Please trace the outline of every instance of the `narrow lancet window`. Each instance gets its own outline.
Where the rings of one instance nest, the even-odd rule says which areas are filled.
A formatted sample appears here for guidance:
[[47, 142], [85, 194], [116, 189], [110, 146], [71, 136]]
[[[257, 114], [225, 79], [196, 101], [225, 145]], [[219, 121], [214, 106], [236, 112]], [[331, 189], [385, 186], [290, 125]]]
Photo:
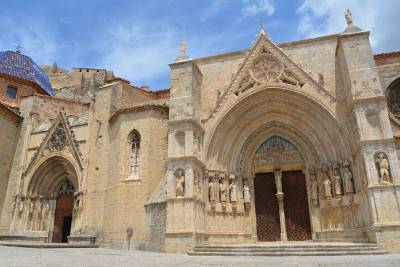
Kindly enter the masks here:
[[131, 145], [130, 164], [130, 178], [136, 179], [139, 178], [140, 155], [140, 150], [141, 136], [136, 130], [132, 132], [130, 136], [131, 136], [130, 141], [131, 139]]

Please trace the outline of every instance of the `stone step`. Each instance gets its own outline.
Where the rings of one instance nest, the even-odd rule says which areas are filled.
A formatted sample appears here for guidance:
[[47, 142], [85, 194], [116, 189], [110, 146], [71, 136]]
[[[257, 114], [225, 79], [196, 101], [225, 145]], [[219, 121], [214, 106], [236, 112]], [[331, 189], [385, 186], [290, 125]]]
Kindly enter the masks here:
[[312, 252], [316, 251], [319, 252], [342, 251], [375, 251], [380, 249], [377, 247], [361, 248], [363, 247], [340, 248], [329, 247], [327, 248], [320, 248], [316, 247], [312, 248], [304, 248], [298, 247], [300, 248], [294, 247], [296, 248], [235, 248], [229, 249], [217, 248], [213, 249], [199, 248], [194, 248], [193, 252], [222, 252], [226, 251], [233, 252], [298, 252], [307, 251]]
[[188, 255], [193, 256], [332, 256], [355, 255], [378, 255], [387, 254], [388, 252], [380, 250], [364, 251], [348, 251], [344, 250], [342, 251], [328, 251], [322, 252], [314, 251], [292, 252], [227, 252], [229, 251], [221, 252], [188, 252]]
[[322, 243], [314, 242], [310, 243], [306, 242], [294, 243], [260, 243], [245, 245], [202, 245], [194, 247], [193, 251], [187, 253], [190, 255], [222, 255], [226, 256], [243, 255], [275, 256], [289, 256], [291, 255], [296, 256], [303, 255], [307, 256], [328, 255], [369, 255], [384, 254], [388, 252], [379, 249], [377, 245], [373, 243], [367, 243], [363, 244], [357, 243]]
[[44, 243], [24, 242], [12, 242], [0, 241], [0, 246], [24, 247], [27, 248], [97, 248], [100, 246], [91, 244], [90, 245], [82, 244], [78, 244], [58, 243]]

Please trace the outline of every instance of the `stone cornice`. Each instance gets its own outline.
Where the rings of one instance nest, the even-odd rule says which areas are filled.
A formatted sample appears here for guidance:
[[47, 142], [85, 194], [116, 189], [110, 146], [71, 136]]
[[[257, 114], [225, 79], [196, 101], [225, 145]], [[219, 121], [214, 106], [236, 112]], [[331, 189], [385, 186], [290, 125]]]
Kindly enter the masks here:
[[361, 98], [357, 98], [353, 100], [353, 104], [355, 105], [360, 103], [377, 102], [384, 102], [386, 101], [386, 97], [383, 95], [379, 95], [377, 96], [365, 97]]
[[11, 109], [4, 104], [0, 102], [0, 115], [4, 115], [4, 117], [16, 123], [17, 123], [21, 122], [23, 118]]
[[151, 110], [160, 111], [164, 111], [168, 112], [169, 110], [169, 106], [166, 104], [143, 104], [145, 105], [140, 105], [132, 107], [120, 109], [116, 111], [110, 116], [109, 120], [110, 122], [114, 122], [119, 115], [123, 114], [139, 112]]

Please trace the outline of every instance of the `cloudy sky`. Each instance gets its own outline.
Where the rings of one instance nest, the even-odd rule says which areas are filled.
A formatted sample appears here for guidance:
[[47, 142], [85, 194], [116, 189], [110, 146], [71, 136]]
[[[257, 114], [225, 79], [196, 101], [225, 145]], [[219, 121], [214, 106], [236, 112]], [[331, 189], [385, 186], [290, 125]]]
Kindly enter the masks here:
[[69, 69], [73, 67], [89, 67], [113, 69], [115, 74], [129, 80], [136, 85], [149, 85], [153, 90], [169, 87], [169, 64], [177, 56], [180, 39], [185, 39], [188, 44], [188, 55], [193, 58], [249, 48], [256, 35], [260, 24], [263, 23], [272, 40], [278, 43], [296, 40], [316, 36], [342, 32], [346, 26], [343, 13], [346, 8], [351, 8], [355, 24], [363, 29], [370, 30], [373, 48], [375, 53], [400, 50], [400, 29], [397, 25], [400, 0], [167, 0], [84, 0], [14, 0], [3, 2], [0, 11], [0, 50], [14, 50], [18, 44], [22, 46], [22, 52], [30, 56], [39, 64], [51, 64], [55, 61], [62, 67]]

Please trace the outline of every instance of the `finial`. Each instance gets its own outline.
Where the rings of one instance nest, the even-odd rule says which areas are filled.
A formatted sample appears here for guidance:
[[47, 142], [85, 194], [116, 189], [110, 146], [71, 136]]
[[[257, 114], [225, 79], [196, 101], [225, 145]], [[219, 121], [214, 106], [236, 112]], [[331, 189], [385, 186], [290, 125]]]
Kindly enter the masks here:
[[261, 34], [266, 35], [266, 33], [264, 27], [264, 23], [261, 23], [260, 26], [259, 31], [259, 35], [263, 35]]
[[16, 53], [20, 54], [21, 52], [21, 50], [22, 46], [18, 44], [16, 47]]
[[186, 52], [187, 45], [186, 41], [182, 39], [180, 42], [179, 47], [179, 52], [178, 57], [174, 60], [177, 61], [188, 59], [188, 55], [187, 57]]
[[345, 14], [345, 18], [348, 26], [353, 26], [353, 21], [352, 14], [350, 10], [351, 9], [346, 9], [345, 13], [343, 14]]

